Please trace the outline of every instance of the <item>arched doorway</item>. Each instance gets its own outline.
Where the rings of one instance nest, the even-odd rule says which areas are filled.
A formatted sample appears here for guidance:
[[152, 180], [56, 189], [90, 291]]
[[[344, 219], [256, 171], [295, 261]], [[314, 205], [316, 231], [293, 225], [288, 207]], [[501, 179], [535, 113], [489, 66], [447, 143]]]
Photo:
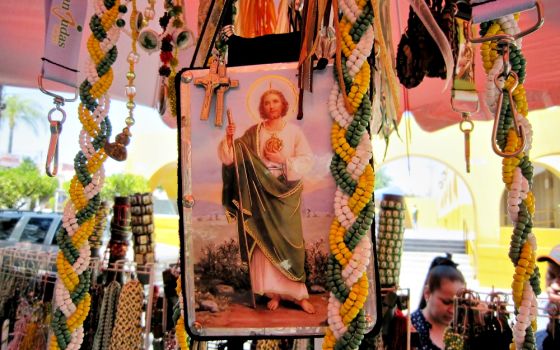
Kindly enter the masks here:
[[[534, 171], [532, 189], [535, 196], [538, 200], [533, 220], [533, 226], [539, 228], [560, 228], [560, 178], [545, 165], [536, 164]], [[513, 226], [507, 214], [507, 191], [504, 189], [501, 200], [501, 211], [500, 226]]]
[[478, 283], [476, 277], [475, 243], [476, 231], [475, 199], [469, 186], [460, 173], [444, 162], [427, 156], [413, 155], [409, 157], [398, 157], [385, 162], [376, 169], [376, 206], [385, 194], [396, 194], [404, 197], [406, 205], [404, 242], [400, 279], [400, 286], [410, 289], [412, 308], [416, 307], [429, 266], [434, 257], [450, 253], [470, 285]]

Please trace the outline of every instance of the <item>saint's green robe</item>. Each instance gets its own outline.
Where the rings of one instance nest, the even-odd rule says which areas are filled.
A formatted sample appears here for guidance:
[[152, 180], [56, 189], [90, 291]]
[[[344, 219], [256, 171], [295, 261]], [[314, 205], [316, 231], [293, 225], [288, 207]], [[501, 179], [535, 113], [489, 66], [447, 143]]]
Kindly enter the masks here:
[[222, 172], [223, 182], [222, 202], [229, 217], [239, 218], [239, 193], [241, 193], [241, 202], [243, 207], [244, 231], [241, 220], [237, 220], [241, 255], [247, 261], [247, 253], [244, 245], [246, 240], [249, 258], [257, 244], [265, 255], [285, 276], [294, 281], [305, 282], [304, 262], [305, 258], [305, 250], [302, 229], [302, 222], [300, 210], [302, 195], [302, 180], [288, 183], [283, 176], [277, 178], [272, 174], [258, 156], [257, 134], [258, 130], [256, 125], [247, 130], [243, 136], [235, 140], [235, 160], [237, 164], [239, 179], [239, 188], [236, 179], [236, 170], [234, 164], [223, 166]]

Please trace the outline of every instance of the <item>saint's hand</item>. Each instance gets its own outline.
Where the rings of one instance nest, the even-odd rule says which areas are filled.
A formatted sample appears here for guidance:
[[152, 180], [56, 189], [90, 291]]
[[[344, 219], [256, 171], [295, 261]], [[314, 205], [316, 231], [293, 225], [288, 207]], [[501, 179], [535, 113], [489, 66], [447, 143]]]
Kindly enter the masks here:
[[232, 148], [231, 147], [233, 146], [233, 136], [235, 133], [235, 125], [229, 118], [227, 119], [231, 121], [230, 122], [226, 128], [226, 139], [228, 147]]
[[270, 161], [281, 164], [284, 164], [286, 160], [286, 159], [282, 153], [278, 151], [273, 152], [265, 150], [264, 153], [265, 158], [269, 160]]
[[236, 128], [234, 123], [229, 123], [227, 127], [226, 128], [226, 136], [232, 138], [235, 133]]

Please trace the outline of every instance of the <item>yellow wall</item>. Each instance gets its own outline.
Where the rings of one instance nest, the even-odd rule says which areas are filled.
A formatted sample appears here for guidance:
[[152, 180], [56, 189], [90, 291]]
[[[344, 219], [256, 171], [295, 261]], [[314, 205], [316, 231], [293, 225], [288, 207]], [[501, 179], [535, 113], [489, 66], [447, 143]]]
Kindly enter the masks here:
[[[481, 285], [488, 286], [494, 286], [498, 288], [509, 288], [511, 284], [514, 268], [508, 256], [510, 236], [513, 229], [512, 227], [502, 227], [500, 230], [500, 240], [495, 244], [479, 244], [477, 248], [479, 266], [478, 267], [478, 277]], [[551, 229], [543, 228], [532, 228], [536, 236], [538, 244], [537, 255], [546, 255], [550, 250], [550, 248], [560, 243], [560, 228]], [[544, 288], [544, 281], [546, 269], [546, 263], [538, 263], [541, 274], [541, 287]]]
[[[411, 140], [408, 152], [406, 143], [395, 135], [392, 136], [385, 161], [387, 162], [406, 157], [407, 155], [424, 157], [436, 160], [451, 168], [466, 184], [473, 199], [471, 209], [461, 206], [451, 210], [438, 220], [450, 229], [460, 227], [463, 219], [472, 222], [473, 239], [469, 244], [469, 252], [475, 256], [472, 260], [477, 270], [477, 275], [482, 286], [494, 286], [502, 288], [509, 288], [513, 267], [507, 255], [511, 228], [500, 228], [500, 201], [504, 186], [501, 179], [501, 158], [494, 154], [491, 148], [492, 121], [476, 121], [474, 130], [471, 134], [471, 173], [465, 173], [464, 148], [464, 138], [457, 125], [452, 126], [433, 133], [426, 133], [412, 120], [411, 125]], [[556, 132], [560, 129], [560, 120], [557, 116], [559, 107], [529, 113], [529, 119], [533, 126], [533, 145], [530, 155], [532, 160], [551, 155], [560, 154], [560, 143]], [[549, 251], [551, 247], [560, 243], [560, 229], [541, 229], [535, 228], [540, 254]], [[383, 153], [385, 149], [384, 141], [377, 138], [374, 142], [374, 150], [378, 168], [382, 165]], [[405, 128], [406, 123], [402, 122], [399, 127], [399, 135], [407, 135]], [[560, 169], [551, 169], [554, 173]], [[461, 120], [458, 114], [457, 121]]]
[[471, 226], [474, 221], [474, 209], [472, 205], [463, 204], [456, 207], [449, 211], [446, 215], [438, 217], [437, 222], [438, 226], [449, 230], [462, 231], [469, 231], [475, 229]]
[[157, 243], [161, 243], [169, 245], [178, 246], [180, 245], [179, 238], [179, 217], [177, 216], [156, 215], [154, 218], [155, 235], [155, 239]]
[[405, 227], [410, 228], [412, 227], [412, 216], [413, 206], [415, 206], [418, 211], [418, 228], [434, 228], [438, 227], [437, 218], [437, 208], [436, 204], [433, 200], [429, 198], [417, 197], [405, 197], [405, 200], [407, 208], [407, 219], [405, 222]]

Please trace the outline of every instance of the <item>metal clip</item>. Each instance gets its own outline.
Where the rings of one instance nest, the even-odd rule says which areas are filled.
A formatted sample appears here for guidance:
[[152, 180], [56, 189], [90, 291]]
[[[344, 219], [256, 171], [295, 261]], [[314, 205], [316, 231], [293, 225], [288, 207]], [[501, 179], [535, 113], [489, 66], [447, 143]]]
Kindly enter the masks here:
[[[518, 76], [514, 71], [510, 71], [505, 77], [506, 81], [509, 76], [512, 76], [514, 80], [514, 84], [509, 88], [503, 88], [499, 96], [495, 113], [492, 135], [492, 147], [494, 152], [499, 156], [508, 158], [517, 156], [519, 154], [526, 148], [526, 140], [523, 127], [522, 125], [518, 124], [517, 120], [518, 116], [513, 96], [513, 92], [518, 84]], [[504, 93], [504, 89], [508, 90], [507, 91], [510, 104], [510, 108], [513, 115], [513, 121], [515, 129], [522, 141], [521, 147], [513, 152], [507, 152], [500, 150], [496, 142], [499, 120], [503, 103]], [[501, 75], [497, 74], [494, 80], [495, 84], [498, 88], [500, 88], [498, 81], [500, 79]], [[503, 70], [508, 70], [505, 66]]]
[[[78, 94], [76, 90], [74, 98], [68, 99], [47, 90], [43, 87], [43, 81], [42, 83], [43, 75], [38, 75], [38, 85], [41, 92], [54, 98], [55, 107], [48, 112], [48, 119], [50, 126], [51, 137], [50, 139], [47, 156], [45, 169], [48, 176], [52, 177], [56, 176], [58, 169], [58, 142], [59, 136], [62, 130], [62, 125], [66, 118], [66, 113], [60, 106], [64, 106], [65, 102], [72, 102], [76, 100], [78, 96]], [[52, 114], [57, 111], [62, 114], [61, 120], [52, 120]]]
[[460, 130], [464, 135], [464, 147], [466, 170], [467, 173], [470, 173], [470, 155], [471, 157], [470, 148], [470, 134], [474, 129], [474, 124], [471, 119], [471, 115], [478, 112], [480, 104], [478, 98], [476, 100], [476, 104], [473, 103], [468, 106], [471, 108], [466, 108], [466, 104], [463, 104], [461, 108], [456, 106], [456, 99], [453, 93], [451, 99], [451, 104], [452, 110], [456, 112], [461, 114], [462, 119], [459, 125]]
[[516, 40], [532, 33], [541, 28], [544, 23], [543, 8], [540, 0], [536, 0], [535, 7], [537, 11], [537, 20], [535, 24], [531, 27], [527, 29], [513, 35], [505, 34], [497, 34], [492, 36], [486, 37], [472, 37], [472, 27], [473, 23], [472, 19], [467, 23], [466, 40], [475, 43], [481, 43], [489, 41], [504, 40]]
[[462, 120], [460, 123], [459, 127], [461, 131], [464, 135], [465, 161], [466, 165], [466, 172], [470, 174], [470, 134], [474, 128], [474, 124], [470, 118], [472, 116], [467, 111], [462, 114]]
[[62, 101], [61, 106], [62, 104], [63, 106], [64, 102], [73, 102], [77, 100], [78, 96], [78, 92], [77, 88], [75, 94], [74, 98], [68, 99], [61, 96], [57, 94], [51, 92], [47, 90], [43, 87], [43, 81], [42, 83], [43, 76], [39, 74], [38, 79], [38, 86], [41, 92], [54, 98], [55, 100], [55, 105], [57, 102], [57, 100]]
[[[50, 124], [50, 128], [51, 136], [49, 144], [47, 156], [45, 169], [48, 176], [53, 177], [57, 175], [58, 169], [58, 144], [59, 136], [62, 130], [62, 125], [66, 118], [66, 114], [64, 110], [58, 105], [49, 111], [48, 116], [48, 120]], [[55, 111], [59, 111], [62, 115], [61, 120], [53, 120], [52, 115]]]

